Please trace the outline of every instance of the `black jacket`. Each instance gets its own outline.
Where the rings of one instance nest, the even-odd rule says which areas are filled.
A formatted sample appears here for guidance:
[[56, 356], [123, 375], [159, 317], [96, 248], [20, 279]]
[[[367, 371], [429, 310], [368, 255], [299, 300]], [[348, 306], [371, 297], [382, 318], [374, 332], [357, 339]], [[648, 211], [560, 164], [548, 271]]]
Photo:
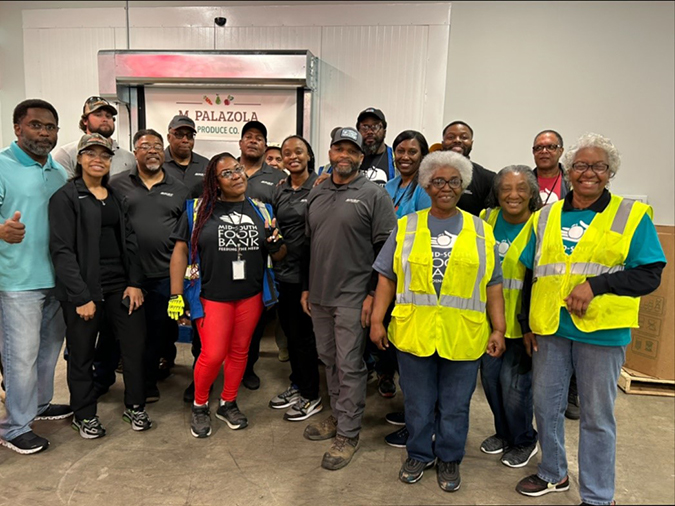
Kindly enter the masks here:
[[[103, 301], [103, 296], [100, 277], [100, 256], [101, 214], [99, 205], [95, 197], [88, 189], [80, 177], [66, 184], [51, 197], [49, 204], [50, 236], [50, 251], [56, 274], [56, 297], [60, 300], [66, 300], [80, 306], [92, 301]], [[120, 233], [123, 264], [127, 275], [127, 286], [140, 287], [143, 280], [143, 273], [135, 234], [122, 201], [109, 186], [108, 189], [120, 214]]]

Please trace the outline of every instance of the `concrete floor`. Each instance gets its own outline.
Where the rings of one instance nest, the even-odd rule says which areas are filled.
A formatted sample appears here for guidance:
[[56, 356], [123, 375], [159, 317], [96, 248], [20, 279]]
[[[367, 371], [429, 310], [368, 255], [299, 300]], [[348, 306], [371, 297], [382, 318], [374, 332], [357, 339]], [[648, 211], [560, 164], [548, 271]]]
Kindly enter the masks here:
[[[532, 499], [519, 495], [513, 488], [521, 478], [536, 471], [537, 455], [525, 469], [510, 469], [501, 464], [497, 456], [488, 456], [478, 450], [482, 440], [493, 433], [491, 414], [479, 385], [473, 400], [466, 456], [461, 466], [462, 488], [454, 494], [443, 493], [436, 484], [435, 470], [428, 471], [419, 483], [407, 486], [396, 479], [406, 451], [387, 446], [382, 438], [396, 428], [384, 422], [384, 413], [402, 408], [402, 395], [386, 400], [378, 395], [375, 380], [369, 384], [361, 447], [348, 467], [335, 473], [320, 468], [321, 457], [331, 442], [310, 442], [301, 437], [306, 422], [291, 423], [282, 420], [283, 412], [267, 408], [268, 400], [286, 387], [289, 365], [278, 361], [273, 337], [263, 339], [261, 359], [256, 369], [262, 380], [262, 389], [253, 392], [242, 388], [238, 404], [250, 421], [249, 428], [235, 432], [213, 417], [213, 435], [206, 439], [194, 439], [189, 432], [190, 408], [182, 402], [182, 393], [192, 377], [189, 345], [179, 344], [178, 364], [172, 376], [160, 384], [162, 399], [147, 408], [156, 425], [150, 432], [134, 433], [122, 419], [122, 378], [99, 403], [99, 415], [109, 434], [101, 440], [84, 440], [70, 428], [70, 421], [35, 422], [34, 431], [52, 441], [49, 450], [33, 456], [22, 456], [0, 447], [0, 506], [47, 505], [192, 505], [352, 505], [487, 504], [578, 504], [577, 422], [566, 421], [571, 491]], [[675, 504], [674, 398], [627, 395], [620, 391], [617, 403], [618, 434], [616, 500], [618, 504]], [[68, 402], [64, 361], [58, 363], [55, 402]], [[327, 409], [316, 417], [328, 416]], [[325, 382], [322, 389], [326, 406]], [[217, 402], [217, 389], [211, 400]]]

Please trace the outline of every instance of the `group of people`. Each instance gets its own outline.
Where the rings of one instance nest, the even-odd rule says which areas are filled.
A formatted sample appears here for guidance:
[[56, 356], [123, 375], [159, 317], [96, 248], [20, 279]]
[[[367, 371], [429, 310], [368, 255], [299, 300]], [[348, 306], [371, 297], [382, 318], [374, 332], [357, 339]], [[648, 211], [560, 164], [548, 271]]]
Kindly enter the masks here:
[[[194, 152], [195, 124], [188, 116], [175, 116], [168, 126], [167, 147], [160, 132], [146, 128], [135, 133], [132, 154], [112, 140], [117, 109], [102, 97], [90, 97], [83, 106], [80, 140], [57, 149], [58, 113], [50, 103], [35, 99], [23, 101], [14, 110], [16, 141], [0, 153], [0, 336], [7, 414], [0, 424], [1, 444], [23, 454], [42, 452], [50, 443], [31, 430], [33, 420], [72, 418], [72, 426], [87, 440], [107, 433], [96, 412], [97, 399], [115, 382], [115, 370], [121, 366], [125, 386], [123, 419], [139, 432], [153, 427], [145, 406], [160, 399], [158, 383], [174, 365], [178, 318], [192, 319], [194, 380], [183, 396], [192, 405], [191, 434], [199, 439], [212, 435], [210, 392], [221, 367], [225, 378], [214, 415], [236, 431], [250, 423], [236, 402], [240, 385], [256, 390], [261, 382], [254, 370], [264, 329], [276, 310], [291, 368], [288, 387], [268, 402], [289, 421], [303, 421], [325, 410], [319, 387], [319, 365], [324, 365], [331, 415], [307, 425], [303, 436], [311, 441], [331, 440], [320, 465], [332, 471], [347, 466], [359, 448], [369, 369], [376, 370], [380, 395], [394, 397], [398, 371], [405, 411], [386, 415], [386, 420], [404, 427], [386, 437], [387, 443], [408, 450], [398, 478], [405, 483], [419, 482], [425, 470], [436, 466], [439, 487], [450, 492], [458, 490], [469, 425], [469, 406], [479, 376], [494, 418], [495, 431], [479, 448], [513, 468], [524, 467], [541, 448], [538, 472], [521, 480], [515, 489], [527, 496], [569, 490], [563, 416], [580, 417], [579, 480], [583, 503], [612, 504], [614, 492], [616, 425], [613, 412], [617, 381], [632, 328], [637, 327], [639, 298], [658, 288], [665, 258], [647, 205], [612, 195], [606, 187], [621, 167], [618, 151], [607, 137], [587, 133], [565, 152], [560, 133], [546, 129], [535, 136], [532, 149], [536, 168], [511, 164], [495, 174], [469, 159], [475, 134], [467, 123], [455, 120], [442, 131], [442, 142], [430, 147], [422, 133], [407, 129], [386, 145], [387, 122], [381, 109], [367, 108], [358, 115], [356, 125], [332, 130], [327, 164], [319, 168], [310, 143], [298, 134], [287, 137], [278, 147], [269, 147], [265, 124], [254, 120], [243, 126], [238, 155], [224, 151], [208, 160]], [[52, 404], [54, 369], [65, 338], [70, 406]]]

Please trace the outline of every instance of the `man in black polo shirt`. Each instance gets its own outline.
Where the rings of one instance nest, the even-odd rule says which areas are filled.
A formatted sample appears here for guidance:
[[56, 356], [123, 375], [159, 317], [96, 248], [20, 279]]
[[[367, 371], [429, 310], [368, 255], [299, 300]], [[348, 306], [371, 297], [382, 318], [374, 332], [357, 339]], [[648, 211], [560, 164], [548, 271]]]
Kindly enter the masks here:
[[367, 369], [363, 356], [366, 343], [364, 329], [369, 326], [372, 307], [372, 296], [377, 280], [372, 267], [375, 258], [396, 224], [396, 217], [391, 199], [383, 188], [370, 181], [359, 171], [363, 158], [361, 135], [354, 128], [342, 128], [335, 131], [329, 152], [329, 157], [333, 171], [330, 178], [311, 190], [308, 198], [305, 231], [310, 240], [309, 255], [302, 264], [310, 266], [303, 276], [304, 289], [301, 300], [304, 309], [312, 318], [319, 357], [326, 366], [326, 376], [333, 414], [323, 421], [309, 424], [303, 436], [311, 440], [335, 439], [329, 451], [324, 454], [322, 467], [332, 470], [340, 469], [348, 464], [358, 447], [366, 395]]
[[167, 138], [168, 145], [164, 152], [164, 159], [163, 168], [165, 172], [183, 183], [189, 190], [203, 180], [209, 160], [193, 151], [195, 142], [196, 127], [194, 121], [185, 115], [176, 115], [169, 124]]
[[183, 212], [188, 194], [187, 187], [162, 169], [164, 161], [164, 149], [162, 135], [153, 130], [140, 130], [134, 135], [133, 142], [137, 166], [112, 178], [109, 185], [126, 201], [131, 222], [138, 240], [142, 266], [146, 279], [143, 288], [147, 293], [144, 298], [147, 324], [146, 375], [146, 389], [147, 403], [159, 400], [159, 391], [157, 387], [159, 360], [161, 356], [173, 363], [176, 353], [175, 346], [178, 336], [177, 322], [168, 317], [166, 310], [170, 295], [169, 264], [174, 242], [169, 238]]
[[[480, 212], [487, 207], [486, 201], [492, 187], [495, 173], [472, 161], [473, 169], [473, 175], [472, 180], [468, 187], [463, 192], [457, 205], [461, 209], [474, 215], [479, 217]], [[455, 151], [468, 158], [472, 149], [473, 143], [473, 130], [468, 124], [462, 121], [452, 121], [443, 131], [442, 149]]]

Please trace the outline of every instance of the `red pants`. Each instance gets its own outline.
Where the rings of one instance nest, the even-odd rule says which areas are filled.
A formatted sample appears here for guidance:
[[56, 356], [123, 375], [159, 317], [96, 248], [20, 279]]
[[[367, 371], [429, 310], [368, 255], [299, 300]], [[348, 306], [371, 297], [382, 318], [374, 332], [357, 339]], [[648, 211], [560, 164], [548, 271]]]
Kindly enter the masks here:
[[221, 398], [226, 401], [234, 401], [245, 371], [252, 334], [263, 310], [262, 293], [246, 299], [232, 302], [216, 302], [201, 298], [205, 316], [197, 321], [197, 325], [202, 345], [202, 349], [194, 369], [195, 403], [201, 405], [208, 402], [209, 390], [218, 374], [220, 367], [224, 364], [224, 383]]

